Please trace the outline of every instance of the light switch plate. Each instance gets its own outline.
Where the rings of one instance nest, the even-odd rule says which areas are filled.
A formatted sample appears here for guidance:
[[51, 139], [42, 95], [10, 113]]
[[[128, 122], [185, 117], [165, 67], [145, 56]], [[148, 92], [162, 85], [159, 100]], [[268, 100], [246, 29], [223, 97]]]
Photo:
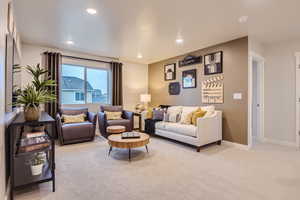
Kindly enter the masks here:
[[237, 100], [241, 100], [242, 98], [242, 93], [234, 93], [233, 95], [233, 99]]

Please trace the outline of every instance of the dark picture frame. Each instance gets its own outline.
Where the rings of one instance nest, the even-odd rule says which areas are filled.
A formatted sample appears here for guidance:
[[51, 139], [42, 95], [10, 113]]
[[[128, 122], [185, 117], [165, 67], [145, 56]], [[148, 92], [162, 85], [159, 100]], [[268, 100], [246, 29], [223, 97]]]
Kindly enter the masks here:
[[170, 63], [172, 64], [168, 64], [164, 65], [164, 77], [165, 81], [175, 80], [176, 78], [176, 63]]
[[180, 93], [180, 82], [173, 82], [169, 83], [169, 95], [179, 95]]
[[204, 75], [211, 75], [216, 74], [223, 73], [223, 53], [222, 51], [218, 51], [218, 52], [211, 53], [204, 56]]
[[192, 70], [187, 70], [182, 72], [182, 85], [183, 89], [196, 88], [197, 86], [197, 70], [195, 69], [190, 69]]

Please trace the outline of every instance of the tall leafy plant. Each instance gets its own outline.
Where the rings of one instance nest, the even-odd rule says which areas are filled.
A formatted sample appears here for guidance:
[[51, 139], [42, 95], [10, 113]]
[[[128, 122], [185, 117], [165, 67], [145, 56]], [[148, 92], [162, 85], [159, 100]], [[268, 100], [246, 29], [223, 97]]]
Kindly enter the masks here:
[[55, 87], [56, 85], [54, 80], [51, 80], [49, 76], [47, 76], [48, 71], [40, 67], [40, 64], [37, 64], [36, 67], [29, 66], [23, 67], [32, 77], [33, 78], [32, 83], [27, 85], [25, 88], [20, 90], [19, 94], [15, 103], [13, 104], [17, 105], [24, 106], [25, 110], [29, 108], [34, 108], [38, 109], [39, 105], [45, 103], [51, 102], [56, 100], [56, 96], [51, 91], [50, 87]]

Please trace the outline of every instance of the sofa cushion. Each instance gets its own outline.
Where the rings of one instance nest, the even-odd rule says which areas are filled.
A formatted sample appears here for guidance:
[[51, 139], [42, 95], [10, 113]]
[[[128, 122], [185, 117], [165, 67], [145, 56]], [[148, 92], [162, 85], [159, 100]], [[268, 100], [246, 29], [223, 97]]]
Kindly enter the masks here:
[[101, 113], [102, 112], [106, 111], [113, 112], [122, 112], [123, 109], [122, 106], [112, 106], [108, 105], [110, 106], [100, 106]]
[[81, 123], [63, 124], [62, 126], [63, 132], [62, 130], [64, 140], [71, 140], [75, 139], [92, 137], [93, 124], [90, 122], [83, 122]]
[[205, 111], [206, 111], [206, 113], [204, 117], [204, 118], [209, 117], [211, 117], [215, 112], [215, 107], [212, 105], [208, 106], [202, 106], [201, 109]]
[[155, 128], [158, 129], [160, 129], [166, 131], [172, 132], [178, 134], [194, 137], [198, 136], [197, 135], [197, 127], [192, 125], [182, 124], [178, 123], [164, 122], [158, 122], [155, 124]]
[[208, 111], [201, 110], [203, 109], [198, 109], [198, 110], [192, 113], [192, 125], [197, 126], [197, 119], [200, 118], [204, 117], [207, 112]]
[[180, 123], [185, 124], [191, 124], [192, 116], [193, 112], [194, 112], [199, 109], [199, 107], [189, 106], [184, 106], [183, 108], [182, 106], [181, 118]]

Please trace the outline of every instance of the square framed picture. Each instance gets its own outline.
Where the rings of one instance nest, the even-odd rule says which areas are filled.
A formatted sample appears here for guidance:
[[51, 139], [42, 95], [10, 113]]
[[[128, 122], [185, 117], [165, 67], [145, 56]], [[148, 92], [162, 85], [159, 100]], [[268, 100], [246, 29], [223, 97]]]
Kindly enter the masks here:
[[192, 88], [196, 88], [197, 86], [197, 73], [196, 69], [191, 69], [193, 70], [187, 70], [182, 72], [182, 85], [184, 89]]
[[205, 55], [204, 58], [204, 75], [209, 75], [223, 73], [223, 53], [224, 52], [220, 51], [218, 52], [217, 52]]
[[164, 73], [165, 81], [174, 80], [176, 79], [176, 63], [171, 63], [173, 64], [168, 64], [164, 66]]

